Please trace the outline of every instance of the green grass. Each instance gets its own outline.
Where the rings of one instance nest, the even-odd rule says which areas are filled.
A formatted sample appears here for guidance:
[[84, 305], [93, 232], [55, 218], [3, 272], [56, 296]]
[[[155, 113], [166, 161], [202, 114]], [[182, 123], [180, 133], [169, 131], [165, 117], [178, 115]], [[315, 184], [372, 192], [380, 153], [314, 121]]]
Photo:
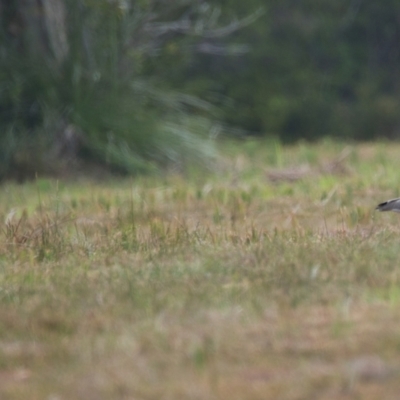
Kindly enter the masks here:
[[[221, 143], [223, 159], [214, 173], [193, 170], [187, 176], [169, 175], [99, 183], [84, 180], [73, 183], [40, 179], [28, 185], [3, 184], [0, 193], [0, 219], [4, 221], [0, 252], [0, 399], [219, 399], [396, 399], [400, 389], [400, 271], [397, 263], [400, 258], [400, 218], [394, 213], [375, 213], [375, 204], [399, 194], [400, 174], [398, 164], [399, 144], [372, 144], [349, 147], [331, 141], [312, 146], [282, 147], [275, 142]], [[300, 180], [293, 180], [298, 170], [305, 171]]]

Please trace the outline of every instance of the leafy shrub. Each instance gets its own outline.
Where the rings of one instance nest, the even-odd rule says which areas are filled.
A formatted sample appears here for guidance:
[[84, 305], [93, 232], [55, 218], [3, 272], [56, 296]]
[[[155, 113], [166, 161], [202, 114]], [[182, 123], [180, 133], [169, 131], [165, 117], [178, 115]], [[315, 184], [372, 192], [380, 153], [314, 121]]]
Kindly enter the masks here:
[[170, 29], [170, 23], [156, 22], [163, 17], [174, 18], [187, 4], [178, 2], [172, 7], [163, 8], [155, 2], [112, 2], [105, 0], [94, 2], [82, 2], [75, 0], [58, 0], [53, 2], [43, 1], [43, 7], [12, 1], [6, 5], [1, 26], [0, 77], [0, 178], [17, 175], [23, 179], [27, 171], [53, 171], [60, 160], [84, 159], [107, 165], [122, 172], [132, 173], [153, 171], [160, 166], [173, 165], [183, 166], [186, 160], [208, 163], [216, 154], [208, 134], [213, 128], [213, 121], [204, 117], [210, 113], [210, 105], [193, 97], [157, 88], [153, 76], [143, 76], [143, 60], [156, 55], [165, 44], [164, 34]]

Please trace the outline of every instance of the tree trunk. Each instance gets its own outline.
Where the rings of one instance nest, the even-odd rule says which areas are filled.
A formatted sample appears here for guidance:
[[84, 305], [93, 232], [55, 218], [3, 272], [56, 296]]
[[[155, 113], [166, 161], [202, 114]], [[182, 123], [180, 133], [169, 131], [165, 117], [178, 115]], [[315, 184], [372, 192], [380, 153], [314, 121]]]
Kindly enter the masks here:
[[19, 43], [19, 47], [22, 51], [30, 53], [33, 57], [49, 58], [55, 60], [58, 65], [65, 59], [68, 54], [67, 26], [66, 25], [66, 11], [64, 0], [0, 0], [0, 14], [5, 34], [10, 38]]

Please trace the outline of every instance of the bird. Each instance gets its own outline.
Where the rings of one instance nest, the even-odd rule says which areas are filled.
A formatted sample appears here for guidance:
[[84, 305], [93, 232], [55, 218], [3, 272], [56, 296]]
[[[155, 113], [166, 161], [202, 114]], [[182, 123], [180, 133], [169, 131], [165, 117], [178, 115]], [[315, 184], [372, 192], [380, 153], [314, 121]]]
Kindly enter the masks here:
[[400, 212], [400, 198], [396, 198], [381, 203], [377, 205], [375, 209], [382, 212], [387, 211], [389, 211]]

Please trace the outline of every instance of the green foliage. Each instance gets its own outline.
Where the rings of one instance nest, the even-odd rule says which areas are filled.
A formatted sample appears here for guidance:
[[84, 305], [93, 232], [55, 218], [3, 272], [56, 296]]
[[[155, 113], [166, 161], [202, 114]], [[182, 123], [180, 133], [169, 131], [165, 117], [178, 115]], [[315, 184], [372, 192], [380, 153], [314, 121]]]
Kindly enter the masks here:
[[[223, 16], [242, 16], [260, 6], [264, 7], [265, 13], [252, 24], [231, 37], [214, 39], [214, 43], [240, 43], [249, 45], [249, 52], [243, 56], [220, 57], [214, 54], [198, 54], [195, 58], [187, 56], [174, 72], [168, 69], [158, 72], [174, 85], [178, 84], [197, 95], [207, 95], [219, 104], [223, 119], [231, 125], [241, 127], [250, 133], [272, 135], [277, 135], [283, 140], [314, 139], [329, 135], [338, 137], [367, 140], [379, 137], [397, 137], [399, 124], [400, 90], [397, 76], [400, 64], [398, 19], [400, 15], [400, 4], [394, 0], [378, 3], [341, 0], [333, 2], [328, 0], [316, 1], [271, 0], [266, 2], [255, 0], [243, 2], [239, 0], [219, 0]], [[174, 56], [165, 55], [167, 60], [172, 60]]]
[[[122, 172], [151, 172], [162, 166], [183, 166], [188, 159], [208, 165], [215, 155], [212, 142], [207, 137], [213, 125], [212, 121], [202, 118], [209, 109], [208, 103], [171, 91], [155, 89], [152, 77], [143, 77], [142, 66], [143, 60], [154, 55], [164, 45], [147, 27], [148, 21], [155, 15], [150, 2], [121, 4], [117, 2], [83, 2], [68, 0], [57, 4], [66, 6], [63, 15], [61, 7], [58, 11], [65, 17], [65, 32], [62, 26], [57, 27], [60, 36], [65, 35], [65, 54], [58, 54], [51, 46], [52, 35], [49, 29], [45, 39], [36, 37], [40, 28], [33, 23], [35, 12], [43, 26], [48, 17], [43, 10], [10, 3], [1, 26], [3, 45], [0, 55], [0, 128], [3, 133], [0, 139], [1, 148], [0, 179], [17, 173], [21, 178], [26, 177], [26, 170], [37, 172], [53, 170], [62, 156], [62, 149], [65, 143], [74, 148], [74, 153], [69, 155], [109, 166]], [[8, 33], [17, 16], [21, 17], [31, 29], [20, 26], [16, 35]], [[67, 137], [68, 128], [74, 135]], [[177, 3], [173, 8], [179, 9], [181, 5]]]
[[[397, 77], [400, 61], [398, 20], [400, 7], [397, 1], [374, 2], [314, 0], [301, 1], [219, 0], [211, 3], [184, 0], [175, 2], [143, 1], [96, 1], [58, 0], [53, 3], [65, 5], [65, 24], [57, 26], [58, 37], [49, 28], [52, 20], [42, 8], [12, 0], [4, 4], [1, 12], [0, 37], [0, 179], [10, 175], [20, 177], [53, 170], [62, 157], [68, 128], [73, 133], [74, 156], [124, 172], [146, 172], [172, 165], [181, 169], [188, 159], [208, 164], [214, 151], [208, 136], [217, 129], [205, 116], [222, 119], [232, 133], [267, 135], [286, 142], [302, 139], [313, 140], [327, 135], [345, 139], [368, 140], [379, 137], [396, 138], [400, 124], [400, 88]], [[60, 45], [51, 44], [58, 38]]]

